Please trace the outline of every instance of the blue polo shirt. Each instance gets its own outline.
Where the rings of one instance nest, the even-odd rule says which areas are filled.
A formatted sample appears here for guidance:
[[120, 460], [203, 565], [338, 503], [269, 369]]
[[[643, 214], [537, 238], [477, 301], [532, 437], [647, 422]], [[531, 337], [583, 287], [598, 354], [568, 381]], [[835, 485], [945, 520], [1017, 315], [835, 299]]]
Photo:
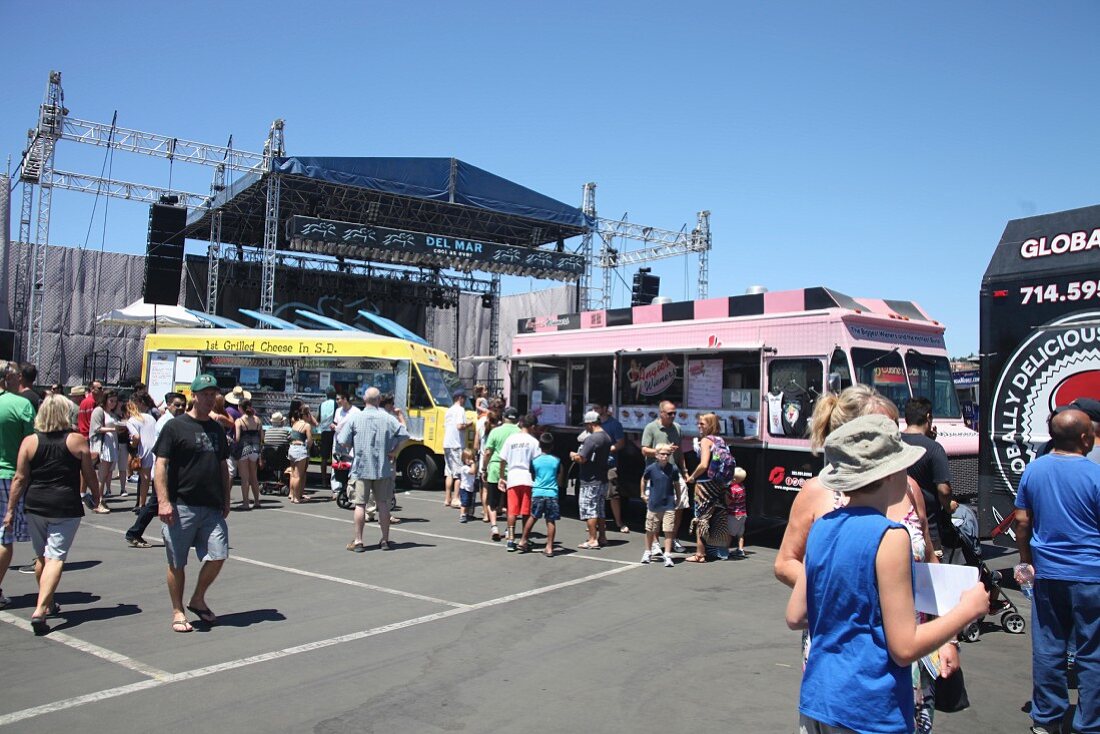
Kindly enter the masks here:
[[1051, 453], [1038, 458], [1028, 464], [1021, 478], [1015, 502], [1015, 507], [1031, 511], [1033, 517], [1031, 547], [1036, 578], [1070, 581], [1100, 582], [1100, 466], [1083, 456]]
[[670, 460], [663, 467], [656, 461], [646, 468], [642, 476], [648, 483], [649, 493], [647, 509], [654, 512], [664, 512], [675, 509], [676, 505], [675, 486], [680, 474], [678, 467]]

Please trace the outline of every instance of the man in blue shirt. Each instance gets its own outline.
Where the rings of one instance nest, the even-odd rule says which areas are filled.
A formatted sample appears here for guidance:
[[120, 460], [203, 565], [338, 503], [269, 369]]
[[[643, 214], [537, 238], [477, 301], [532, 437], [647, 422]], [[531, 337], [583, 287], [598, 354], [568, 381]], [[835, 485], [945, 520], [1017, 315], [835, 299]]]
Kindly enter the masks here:
[[1031, 566], [1035, 577], [1032, 610], [1033, 693], [1031, 714], [1034, 734], [1056, 734], [1062, 731], [1062, 720], [1069, 707], [1066, 656], [1070, 644], [1075, 644], [1078, 675], [1078, 702], [1073, 719], [1073, 731], [1100, 732], [1100, 528], [1100, 466], [1085, 458], [1095, 443], [1094, 427], [1087, 414], [1072, 408], [1056, 414], [1050, 423], [1053, 451], [1030, 462], [1021, 478], [1016, 499], [1017, 543], [1022, 565]]
[[623, 520], [622, 507], [622, 502], [625, 496], [622, 492], [621, 485], [618, 480], [617, 455], [625, 445], [625, 431], [620, 421], [615, 418], [613, 413], [608, 405], [600, 403], [593, 403], [593, 409], [599, 414], [601, 427], [612, 440], [611, 452], [608, 463], [608, 496], [615, 524], [621, 533], [629, 533], [629, 528]]

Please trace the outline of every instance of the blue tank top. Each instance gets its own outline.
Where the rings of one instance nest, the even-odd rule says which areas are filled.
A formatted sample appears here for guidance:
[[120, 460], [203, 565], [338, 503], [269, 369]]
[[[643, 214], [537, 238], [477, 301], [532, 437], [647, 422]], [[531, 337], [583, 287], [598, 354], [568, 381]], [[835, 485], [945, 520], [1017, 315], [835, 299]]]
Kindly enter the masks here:
[[897, 665], [891, 658], [887, 648], [876, 580], [876, 555], [884, 534], [891, 528], [904, 528], [870, 507], [839, 508], [812, 523], [805, 552], [809, 630], [811, 645], [800, 693], [800, 712], [827, 725], [852, 729], [858, 732], [913, 732], [915, 715], [911, 667]]

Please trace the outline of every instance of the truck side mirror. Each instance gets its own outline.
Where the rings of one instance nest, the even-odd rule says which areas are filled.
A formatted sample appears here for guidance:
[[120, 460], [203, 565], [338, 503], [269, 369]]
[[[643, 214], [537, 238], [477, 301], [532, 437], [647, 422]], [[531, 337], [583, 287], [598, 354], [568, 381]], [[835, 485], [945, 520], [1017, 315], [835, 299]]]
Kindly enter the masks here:
[[842, 389], [842, 376], [837, 372], [831, 372], [828, 377], [828, 391], [834, 393], [840, 393]]

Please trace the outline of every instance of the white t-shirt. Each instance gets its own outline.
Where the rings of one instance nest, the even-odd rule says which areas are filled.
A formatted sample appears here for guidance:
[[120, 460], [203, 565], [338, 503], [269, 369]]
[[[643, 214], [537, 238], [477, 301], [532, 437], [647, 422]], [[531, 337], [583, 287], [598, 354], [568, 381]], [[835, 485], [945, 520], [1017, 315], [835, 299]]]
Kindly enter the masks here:
[[333, 416], [333, 422], [336, 426], [335, 430], [338, 432], [346, 421], [353, 417], [360, 412], [359, 408], [353, 405], [346, 410], [342, 407], [338, 407]]
[[443, 449], [462, 449], [465, 445], [465, 441], [459, 426], [465, 424], [466, 420], [465, 408], [460, 403], [455, 403], [446, 411], [444, 419], [444, 428]]
[[783, 436], [784, 432], [782, 422], [782, 394], [777, 394], [767, 393], [769, 433], [774, 436]]
[[151, 453], [159, 434], [158, 428], [159, 422], [146, 412], [141, 419], [134, 417], [128, 418], [126, 422], [131, 435], [138, 435], [140, 442], [138, 450], [138, 456], [143, 459]]
[[533, 482], [531, 471], [531, 461], [541, 453], [538, 440], [533, 436], [520, 430], [507, 438], [502, 446], [499, 458], [505, 461], [507, 471], [506, 476], [506, 487], [523, 486], [531, 486]]
[[158, 440], [164, 426], [167, 422], [175, 417], [171, 412], [166, 411], [157, 421], [155, 425], [155, 436], [154, 445], [157, 438]]
[[468, 465], [464, 464], [459, 474], [460, 482], [460, 489], [469, 492], [473, 492], [474, 490], [476, 475], [476, 468]]

